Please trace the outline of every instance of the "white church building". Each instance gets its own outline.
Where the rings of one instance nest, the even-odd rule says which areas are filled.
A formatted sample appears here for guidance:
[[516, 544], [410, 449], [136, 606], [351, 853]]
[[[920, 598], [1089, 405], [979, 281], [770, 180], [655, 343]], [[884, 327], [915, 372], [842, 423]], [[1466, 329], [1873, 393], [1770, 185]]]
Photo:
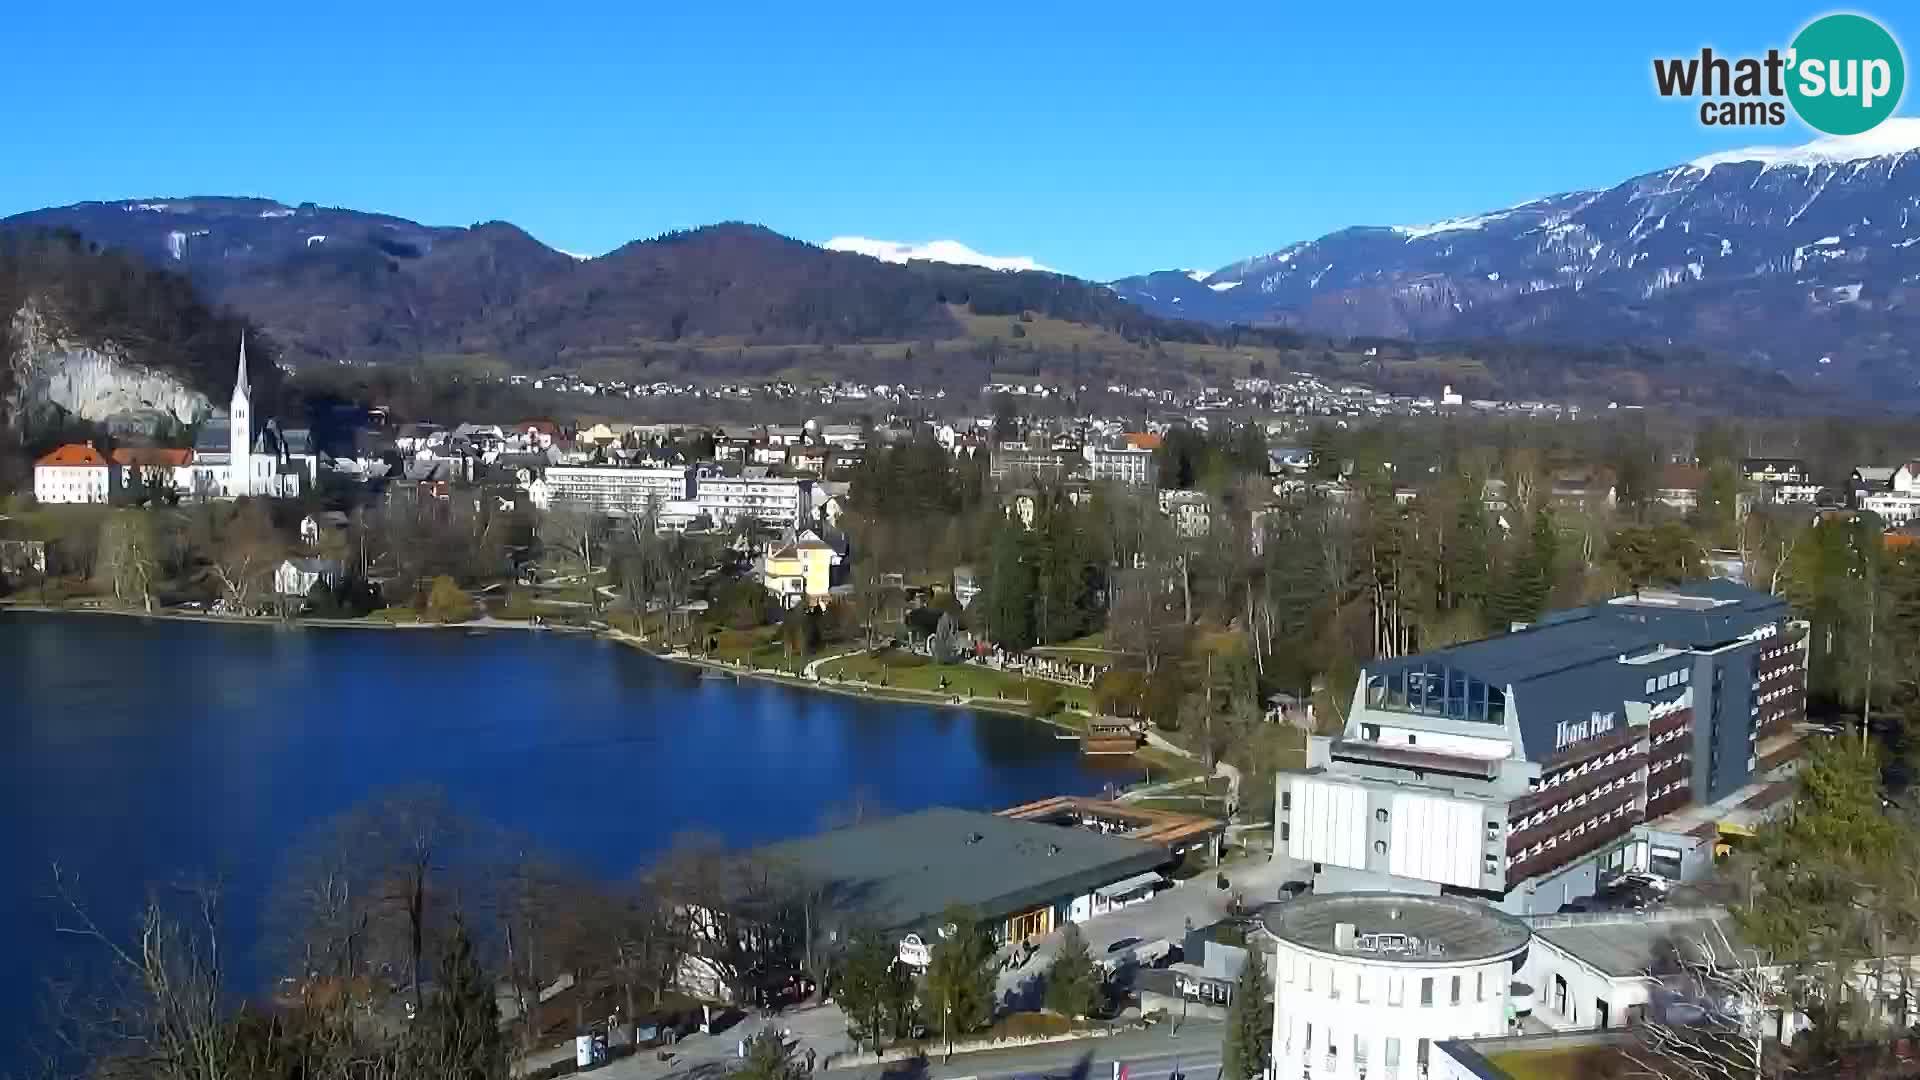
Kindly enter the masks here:
[[216, 410], [203, 425], [189, 466], [185, 494], [208, 498], [234, 498], [243, 496], [296, 497], [316, 484], [319, 462], [308, 430], [283, 430], [270, 418], [255, 431], [244, 337], [240, 346], [236, 382], [228, 410]]

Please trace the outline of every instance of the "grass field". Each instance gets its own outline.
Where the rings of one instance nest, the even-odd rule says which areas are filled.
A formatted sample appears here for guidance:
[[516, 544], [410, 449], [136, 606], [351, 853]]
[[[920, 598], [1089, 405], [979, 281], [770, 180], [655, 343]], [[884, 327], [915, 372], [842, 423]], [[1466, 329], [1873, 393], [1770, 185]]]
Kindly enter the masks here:
[[[1030, 689], [1036, 681], [974, 665], [939, 665], [913, 654], [891, 651], [876, 656], [864, 654], [842, 658], [822, 665], [819, 672], [823, 678], [834, 677], [897, 688], [1023, 701], [1029, 700]], [[1082, 688], [1058, 685], [1063, 703], [1070, 708], [1086, 709], [1090, 707], [1089, 693]]]

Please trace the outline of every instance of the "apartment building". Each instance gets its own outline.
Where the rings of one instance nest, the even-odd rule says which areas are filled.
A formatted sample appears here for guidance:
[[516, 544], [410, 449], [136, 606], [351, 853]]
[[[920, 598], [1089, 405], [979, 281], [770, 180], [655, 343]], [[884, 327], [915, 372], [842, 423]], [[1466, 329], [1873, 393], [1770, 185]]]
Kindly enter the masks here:
[[1152, 487], [1158, 482], [1153, 449], [1126, 446], [1104, 447], [1090, 444], [1084, 450], [1089, 469], [1089, 479], [1095, 482], [1109, 482], [1132, 486]]
[[1035, 447], [1015, 442], [1003, 442], [993, 447], [989, 464], [990, 478], [996, 482], [1035, 483], [1059, 483], [1078, 471], [1085, 459], [1081, 452], [1049, 447]]
[[549, 505], [604, 514], [633, 515], [645, 512], [649, 507], [695, 498], [696, 481], [693, 469], [684, 467], [636, 468], [601, 466], [554, 466], [546, 469], [539, 487], [529, 486], [534, 505], [544, 508]]
[[1320, 891], [1379, 889], [1477, 896], [1516, 914], [1548, 912], [1591, 893], [1613, 871], [1627, 868], [1669, 814], [1738, 799], [1799, 756], [1808, 662], [1805, 624], [1792, 620], [1785, 601], [1725, 580], [1637, 593], [1557, 613], [1514, 633], [1369, 665], [1360, 675], [1347, 723], [1337, 735], [1311, 738], [1306, 770], [1281, 779], [1277, 797], [1278, 839], [1293, 860], [1312, 863]]
[[749, 470], [737, 477], [714, 476], [699, 479], [692, 499], [698, 511], [718, 525], [725, 527], [751, 517], [776, 528], [804, 528], [811, 522], [813, 481], [809, 479], [756, 475], [760, 470]]

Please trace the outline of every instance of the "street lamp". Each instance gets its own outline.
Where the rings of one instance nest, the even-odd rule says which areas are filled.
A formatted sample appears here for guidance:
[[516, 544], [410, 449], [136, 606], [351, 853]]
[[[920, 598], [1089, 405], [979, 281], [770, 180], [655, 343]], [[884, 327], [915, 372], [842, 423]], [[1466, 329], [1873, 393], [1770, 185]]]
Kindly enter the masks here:
[[945, 1060], [950, 1062], [953, 1051], [953, 1038], [951, 1028], [951, 1005], [950, 1001], [951, 989], [944, 991], [943, 1004], [943, 1033], [947, 1044]]

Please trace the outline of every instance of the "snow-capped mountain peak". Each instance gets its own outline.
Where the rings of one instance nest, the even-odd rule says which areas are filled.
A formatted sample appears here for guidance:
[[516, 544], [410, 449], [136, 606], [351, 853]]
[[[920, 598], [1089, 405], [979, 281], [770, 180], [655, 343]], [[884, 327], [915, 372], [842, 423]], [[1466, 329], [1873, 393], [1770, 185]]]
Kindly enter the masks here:
[[995, 256], [979, 252], [960, 242], [952, 240], [938, 240], [921, 243], [890, 241], [857, 236], [836, 236], [823, 245], [827, 250], [865, 255], [887, 262], [902, 263], [917, 260], [982, 267], [995, 270], [1057, 272], [1030, 256]]
[[1758, 161], [1765, 169], [1794, 166], [1809, 167], [1900, 155], [1920, 149], [1920, 117], [1890, 117], [1870, 131], [1856, 136], [1826, 136], [1798, 146], [1755, 146], [1709, 154], [1688, 162], [1687, 168], [1709, 173], [1717, 166]]
[[1861, 136], [1714, 153], [1601, 188], [1550, 195], [1501, 209], [1415, 225], [1348, 227], [1202, 274], [1167, 271], [1111, 282], [1113, 292], [1157, 314], [1222, 323], [1287, 326], [1341, 336], [1543, 339], [1587, 343], [1689, 344], [1792, 372], [1831, 356], [1817, 371], [1824, 381], [1845, 377], [1909, 394], [1920, 381], [1920, 358], [1905, 343], [1920, 339], [1920, 117], [1896, 117]]

